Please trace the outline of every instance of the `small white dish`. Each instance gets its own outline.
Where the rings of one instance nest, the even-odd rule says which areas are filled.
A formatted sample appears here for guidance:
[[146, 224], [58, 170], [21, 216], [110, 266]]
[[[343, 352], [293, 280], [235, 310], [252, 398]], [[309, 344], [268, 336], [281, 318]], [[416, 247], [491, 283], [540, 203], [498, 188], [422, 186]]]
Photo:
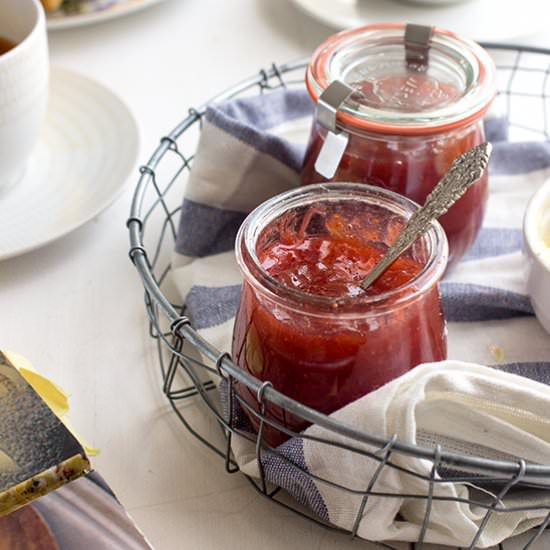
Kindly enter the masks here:
[[82, 10], [78, 13], [66, 13], [62, 10], [58, 10], [52, 13], [47, 15], [47, 26], [48, 30], [59, 30], [83, 26], [102, 22], [122, 16], [127, 15], [158, 3], [163, 0], [87, 0], [82, 3]]
[[523, 228], [524, 244], [525, 253], [527, 257], [527, 288], [533, 308], [538, 319], [549, 334], [550, 332], [550, 180], [547, 180], [538, 190], [531, 199], [525, 212]]
[[550, 14], [550, 2], [543, 0], [524, 0], [520, 3], [513, 0], [472, 0], [468, 2], [452, 3], [413, 5], [394, 0], [291, 0], [300, 10], [328, 26], [339, 30], [379, 22], [396, 21], [437, 26], [451, 30], [462, 36], [479, 41], [490, 42], [508, 40], [546, 30]]
[[65, 69], [52, 67], [50, 75], [49, 103], [45, 122], [37, 145], [31, 154], [22, 179], [15, 185], [0, 192], [0, 261], [35, 249], [72, 231], [96, 216], [114, 201], [124, 188], [130, 174], [136, 165], [139, 148], [139, 135], [137, 123], [126, 104], [109, 90], [97, 82]]

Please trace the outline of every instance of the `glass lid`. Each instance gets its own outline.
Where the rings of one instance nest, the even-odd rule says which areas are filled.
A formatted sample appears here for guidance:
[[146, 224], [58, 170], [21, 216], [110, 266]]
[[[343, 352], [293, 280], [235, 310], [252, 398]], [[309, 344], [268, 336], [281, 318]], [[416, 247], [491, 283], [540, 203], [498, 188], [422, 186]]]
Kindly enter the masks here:
[[462, 39], [450, 32], [437, 28], [432, 29], [431, 35], [422, 52], [422, 46], [405, 40], [406, 24], [378, 24], [343, 32], [332, 36], [315, 51], [307, 72], [306, 83], [310, 94], [315, 102], [331, 82], [340, 80], [355, 90], [340, 107], [337, 117], [338, 124], [393, 133], [432, 133], [463, 125], [483, 115], [490, 105], [495, 95], [495, 69], [493, 61], [485, 50], [473, 42]]

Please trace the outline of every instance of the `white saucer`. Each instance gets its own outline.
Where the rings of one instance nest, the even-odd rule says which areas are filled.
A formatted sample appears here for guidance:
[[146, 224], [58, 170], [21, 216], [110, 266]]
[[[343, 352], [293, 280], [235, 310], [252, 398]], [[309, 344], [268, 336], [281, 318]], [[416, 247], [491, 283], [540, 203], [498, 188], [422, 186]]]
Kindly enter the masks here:
[[393, 0], [292, 0], [302, 11], [332, 28], [341, 29], [354, 27], [370, 23], [389, 21], [398, 21], [439, 26], [453, 31], [461, 35], [475, 40], [488, 42], [509, 40], [546, 30], [550, 17], [550, 0], [480, 0], [435, 6], [431, 5], [411, 5]]
[[136, 163], [139, 150], [139, 135], [137, 123], [125, 103], [101, 84], [66, 69], [52, 68], [50, 75], [50, 90], [48, 110], [44, 127], [39, 141], [29, 160], [23, 179], [13, 186], [0, 192], [0, 260], [15, 256], [37, 248], [66, 234], [92, 219], [113, 202], [123, 189]]
[[60, 9], [50, 14], [47, 14], [47, 28], [50, 30], [58, 30], [78, 27], [101, 22], [129, 14], [138, 11], [161, 1], [162, 0], [118, 0], [114, 1], [98, 0], [88, 0], [82, 3], [82, 10], [78, 13], [66, 13]]

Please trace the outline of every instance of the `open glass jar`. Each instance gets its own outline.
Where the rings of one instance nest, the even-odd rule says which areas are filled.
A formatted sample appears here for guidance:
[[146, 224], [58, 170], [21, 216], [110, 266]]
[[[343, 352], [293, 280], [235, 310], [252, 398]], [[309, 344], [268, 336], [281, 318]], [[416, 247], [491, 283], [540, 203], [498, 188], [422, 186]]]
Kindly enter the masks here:
[[[302, 171], [302, 184], [329, 181], [355, 181], [383, 187], [404, 195], [421, 204], [448, 169], [456, 157], [485, 140], [482, 118], [489, 108], [496, 92], [494, 63], [486, 51], [476, 44], [445, 30], [399, 24], [377, 24], [335, 34], [325, 41], [314, 53], [306, 74], [306, 84], [310, 95], [317, 106], [317, 115], [313, 125]], [[454, 263], [460, 259], [476, 237], [482, 222], [488, 194], [486, 174], [440, 219], [449, 240], [449, 264]]]
[[[327, 414], [383, 385], [421, 363], [441, 360], [446, 357], [446, 328], [442, 312], [438, 283], [446, 267], [448, 248], [444, 231], [437, 222], [366, 292], [358, 284], [398, 235], [406, 221], [419, 206], [406, 198], [389, 191], [363, 184], [333, 183], [301, 187], [273, 198], [261, 205], [248, 216], [241, 227], [236, 242], [237, 261], [245, 278], [234, 328], [232, 355], [236, 364], [261, 380], [269, 380], [277, 390], [306, 405]], [[266, 415], [290, 431], [301, 432], [307, 425], [303, 421], [272, 405], [268, 405]], [[280, 431], [267, 426], [264, 433], [268, 444], [277, 445], [288, 437]], [[257, 398], [246, 386], [237, 386], [240, 397], [258, 410]], [[252, 424], [258, 428], [257, 418], [250, 413]]]

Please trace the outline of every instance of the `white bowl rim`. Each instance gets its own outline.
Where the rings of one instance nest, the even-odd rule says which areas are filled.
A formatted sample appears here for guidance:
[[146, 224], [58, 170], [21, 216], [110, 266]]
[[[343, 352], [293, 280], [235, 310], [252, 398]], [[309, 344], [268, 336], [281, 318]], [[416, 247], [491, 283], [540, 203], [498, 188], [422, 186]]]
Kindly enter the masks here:
[[545, 269], [550, 272], [550, 252], [540, 236], [537, 225], [543, 208], [546, 203], [550, 206], [550, 180], [548, 178], [534, 194], [529, 201], [524, 215], [523, 226], [523, 232], [526, 249], [530, 256], [536, 260]]

